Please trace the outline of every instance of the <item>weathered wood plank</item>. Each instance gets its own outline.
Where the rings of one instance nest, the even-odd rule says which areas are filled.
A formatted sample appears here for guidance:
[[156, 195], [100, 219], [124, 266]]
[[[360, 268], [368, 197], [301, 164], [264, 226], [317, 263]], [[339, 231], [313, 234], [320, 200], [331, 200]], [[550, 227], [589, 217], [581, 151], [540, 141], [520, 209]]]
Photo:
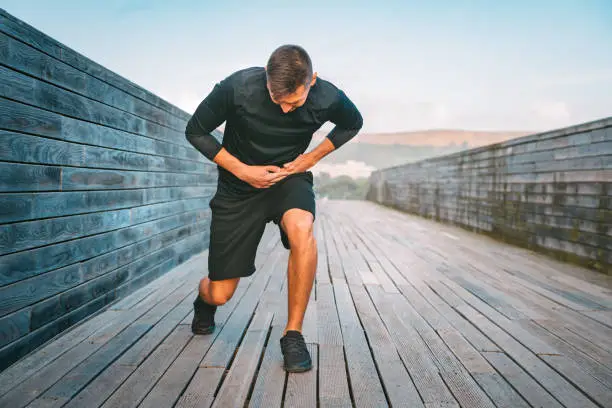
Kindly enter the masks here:
[[283, 358], [280, 346], [280, 339], [284, 330], [283, 325], [277, 325], [272, 327], [271, 331], [259, 371], [255, 379], [254, 388], [247, 406], [252, 407], [282, 407], [283, 395], [287, 373], [285, 371], [282, 365]]
[[333, 285], [336, 297], [336, 302], [343, 339], [352, 394], [355, 406], [387, 406], [388, 402], [383, 391], [383, 387], [375, 366], [374, 360], [369, 350], [368, 344], [359, 320], [358, 315], [352, 300], [348, 286], [344, 281], [333, 279]]
[[177, 408], [193, 408], [210, 407], [214, 400], [214, 396], [216, 391], [216, 387], [211, 387], [211, 384], [216, 384], [220, 383], [225, 373], [225, 369], [220, 367], [199, 367], [189, 386], [186, 390], [175, 406]]
[[374, 286], [369, 286], [368, 290], [374, 302], [385, 325], [393, 328], [390, 334], [396, 349], [408, 371], [422, 399], [425, 406], [432, 405], [452, 406], [459, 407], [457, 402], [444, 382], [434, 362], [434, 358], [424, 342], [418, 334], [410, 325], [404, 324], [396, 313], [393, 299], [401, 295], [384, 292]]
[[0, 33], [0, 45], [6, 47], [7, 51], [4, 62], [7, 66], [37, 78], [106, 104], [134, 114], [143, 118], [179, 131], [184, 129], [186, 119], [180, 119], [156, 108], [152, 105], [134, 98], [122, 90], [114, 87], [71, 66], [3, 33]]
[[155, 383], [171, 364], [193, 336], [189, 327], [185, 326], [179, 326], [176, 330], [172, 332], [138, 368], [133, 375], [128, 378], [110, 397], [101, 407], [133, 407], [138, 406]]
[[316, 344], [306, 344], [314, 365], [311, 370], [305, 373], [288, 373], [287, 384], [284, 404], [289, 407], [303, 407], [307, 408], [317, 406], [318, 397], [317, 394], [317, 382], [318, 360], [318, 349]]
[[[104, 334], [98, 334], [89, 338], [89, 341], [83, 342], [65, 353], [61, 359], [57, 359], [36, 373], [26, 381], [13, 388], [6, 394], [0, 397], [0, 405], [4, 405], [18, 408], [26, 405], [44, 392], [68, 372], [104, 346], [110, 340], [133, 323], [140, 328], [147, 330], [168, 313], [168, 309], [184, 298], [188, 291], [185, 287], [179, 289], [151, 308], [149, 303], [140, 308], [125, 312], [122, 317], [105, 330]], [[156, 297], [151, 297], [150, 304], [162, 300]]]
[[5, 10], [0, 10], [0, 19], [3, 32], [60, 60], [88, 74], [112, 85], [129, 93], [133, 96], [160, 108], [184, 120], [188, 119], [189, 115], [171, 104], [155, 95], [85, 57], [66, 46], [53, 39], [31, 26], [9, 14]]
[[47, 245], [108, 231], [128, 227], [131, 223], [130, 216], [131, 210], [119, 210], [57, 218], [4, 225], [0, 225], [0, 256], [10, 253]]
[[108, 232], [74, 241], [70, 241], [17, 253], [5, 255], [0, 266], [0, 285], [8, 284], [47, 272], [76, 262], [81, 261], [105, 254], [120, 247], [146, 239], [160, 233], [185, 225], [195, 223], [199, 219], [205, 218], [208, 212], [196, 211], [164, 218], [115, 231]]
[[[363, 286], [350, 285], [349, 288], [351, 292], [359, 318], [364, 329], [371, 349], [391, 406], [402, 405], [417, 407], [423, 406], [422, 402], [415, 386], [401, 360], [386, 327], [377, 312], [366, 290]], [[373, 284], [371, 290], [380, 290], [379, 286]], [[372, 285], [367, 285], [368, 289]]]
[[[11, 388], [36, 372], [52, 361], [60, 357], [66, 352], [95, 332], [103, 330], [116, 319], [121, 318], [121, 313], [112, 313], [107, 312], [96, 316], [69, 330], [64, 335], [21, 360], [0, 374], [0, 395], [4, 394]], [[163, 287], [155, 297], [151, 297], [148, 304], [152, 305], [151, 300], [159, 299], [170, 294], [182, 284], [182, 280], [193, 264], [201, 261], [197, 258], [176, 268], [173, 272], [160, 278], [156, 283]], [[140, 307], [147, 307], [145, 303]]]
[[82, 166], [86, 164], [84, 155], [85, 149], [82, 145], [12, 132], [0, 130], [0, 160], [10, 162], [14, 162], [66, 166]]
[[0, 194], [0, 206], [7, 211], [0, 214], [0, 223], [4, 223], [31, 220], [37, 218], [50, 218], [102, 211], [110, 211], [166, 203], [176, 200], [200, 200], [205, 204], [209, 201], [214, 192], [214, 186], [186, 186], [180, 187], [98, 191], [23, 193]]
[[132, 133], [155, 137], [172, 139], [184, 146], [189, 146], [189, 142], [185, 138], [184, 131], [179, 131], [162, 126], [121, 110], [87, 98], [50, 84], [25, 75], [3, 66], [0, 69], [0, 96], [5, 98], [40, 107], [66, 116], [80, 119]]
[[482, 355], [475, 350], [472, 346], [459, 332], [454, 329], [441, 329], [436, 331], [440, 337], [480, 386], [487, 394], [496, 406], [501, 407], [528, 407], [527, 403], [486, 360]]
[[0, 127], [8, 131], [12, 131], [77, 143], [81, 145], [91, 145], [131, 152], [198, 162], [211, 165], [193, 146], [176, 144], [162, 136], [146, 135], [139, 135], [64, 116], [58, 113], [52, 112], [11, 100], [0, 98], [0, 110], [7, 114], [0, 117]]
[[[264, 344], [267, 338], [268, 330], [248, 330], [239, 348], [225, 379], [220, 388], [213, 404], [212, 407], [237, 406], [244, 406], [251, 384], [254, 380], [256, 369], [261, 357]], [[272, 319], [272, 314], [268, 312], [258, 314], [264, 321], [258, 323], [269, 326]], [[270, 347], [279, 347], [275, 344]]]
[[62, 169], [60, 167], [37, 165], [30, 165], [0, 162], [0, 193], [9, 192], [25, 192], [48, 191], [59, 191], [61, 184], [61, 173]]
[[173, 187], [186, 186], [203, 186], [210, 185], [216, 181], [216, 176], [209, 172], [196, 174], [184, 173], [154, 172], [146, 172], [77, 168], [62, 168], [62, 174], [61, 187], [62, 191], [87, 190], [122, 189], [135, 188]]
[[[492, 323], [474, 309], [466, 305], [457, 308], [460, 313], [469, 318], [472, 323], [474, 324], [497, 344], [526, 371], [539, 380], [542, 385], [563, 404], [578, 407], [586, 407], [595, 406], [589, 399], [585, 397], [568, 381], [544, 363], [529, 349], [521, 344], [508, 334]], [[556, 350], [553, 354], [559, 354]]]

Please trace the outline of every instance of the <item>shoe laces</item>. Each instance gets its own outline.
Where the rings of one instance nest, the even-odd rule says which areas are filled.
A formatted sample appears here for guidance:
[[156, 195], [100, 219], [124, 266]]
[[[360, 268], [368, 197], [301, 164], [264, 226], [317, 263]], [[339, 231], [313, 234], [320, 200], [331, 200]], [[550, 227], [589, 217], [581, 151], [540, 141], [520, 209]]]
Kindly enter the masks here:
[[287, 353], [294, 354], [306, 355], [306, 350], [307, 352], [305, 341], [302, 335], [297, 336], [286, 336], [284, 340], [284, 347]]

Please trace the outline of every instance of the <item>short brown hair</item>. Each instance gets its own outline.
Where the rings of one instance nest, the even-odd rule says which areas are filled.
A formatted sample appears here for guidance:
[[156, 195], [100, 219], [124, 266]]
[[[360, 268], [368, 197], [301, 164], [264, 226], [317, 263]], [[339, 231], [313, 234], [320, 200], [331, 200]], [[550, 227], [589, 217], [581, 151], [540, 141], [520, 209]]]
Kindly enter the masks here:
[[301, 46], [288, 44], [280, 46], [271, 54], [266, 67], [267, 79], [270, 86], [270, 90], [274, 97], [281, 97], [293, 93], [301, 85], [308, 87], [313, 74], [313, 70], [311, 60], [307, 52]]

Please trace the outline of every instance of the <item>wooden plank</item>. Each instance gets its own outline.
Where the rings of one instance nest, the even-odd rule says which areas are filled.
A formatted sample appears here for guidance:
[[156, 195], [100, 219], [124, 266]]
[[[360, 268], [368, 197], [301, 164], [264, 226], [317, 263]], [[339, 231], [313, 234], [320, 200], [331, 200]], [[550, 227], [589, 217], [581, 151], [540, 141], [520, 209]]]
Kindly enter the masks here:
[[562, 323], [550, 320], [537, 320], [532, 322], [536, 324], [562, 339], [593, 359], [606, 366], [612, 368], [612, 354], [609, 349], [599, 343], [591, 341], [594, 339], [584, 338], [580, 333], [576, 333]]
[[200, 217], [204, 218], [207, 213], [197, 211], [164, 218], [115, 231], [108, 232], [74, 241], [67, 242], [7, 255], [3, 257], [3, 262], [0, 266], [0, 286], [15, 282], [84, 260], [107, 253], [123, 246], [143, 240], [155, 235], [183, 225], [195, 223]]
[[540, 356], [545, 362], [567, 378], [573, 385], [587, 395], [600, 406], [604, 406], [612, 401], [612, 390], [589, 374], [581, 370], [581, 366], [565, 356], [548, 355]]
[[0, 130], [0, 160], [10, 162], [16, 162], [37, 164], [75, 166], [83, 166], [87, 163], [84, 160], [84, 146], [76, 144], [12, 132]]
[[346, 363], [344, 354], [342, 333], [332, 285], [324, 282], [317, 282], [317, 301], [318, 315], [317, 323], [318, 327], [319, 359], [318, 367], [319, 371], [319, 398], [321, 406], [352, 407], [347, 376], [337, 374], [346, 372]]
[[279, 344], [284, 329], [282, 325], [277, 325], [272, 327], [267, 346], [264, 351], [264, 354], [261, 365], [255, 379], [255, 383], [248, 404], [249, 407], [281, 407], [283, 400], [283, 393], [287, 374], [282, 365], [283, 358]]
[[185, 125], [185, 119], [180, 119], [147, 103], [132, 97], [121, 89], [116, 88], [96, 78], [86, 74], [59, 60], [45, 54], [33, 47], [27, 45], [0, 32], [0, 44], [6, 47], [8, 51], [4, 62], [7, 66], [37, 78], [106, 104], [134, 114], [159, 124], [178, 130], [183, 130]]
[[[503, 353], [484, 352], [483, 355], [491, 364], [513, 387], [531, 406], [544, 407], [564, 407], [552, 395], [533, 378], [511, 359], [507, 354]], [[539, 380], [541, 378], [535, 377]]]
[[[315, 235], [317, 242], [317, 268], [316, 281], [324, 283], [330, 283], [330, 276], [329, 271], [327, 250], [325, 233], [324, 226], [320, 218], [317, 218], [315, 222]], [[315, 291], [317, 290], [317, 286], [315, 284]], [[0, 205], [2, 202], [0, 197], [0, 199]]]
[[319, 360], [318, 364], [319, 376], [319, 402], [321, 407], [352, 407], [354, 406], [351, 400], [350, 389], [351, 387], [348, 382], [346, 373], [347, 371], [347, 364], [342, 345], [328, 344], [319, 344], [318, 352]]
[[177, 408], [191, 408], [210, 407], [214, 400], [214, 395], [217, 388], [209, 386], [212, 384], [217, 384], [221, 382], [226, 369], [219, 367], [200, 367], [184, 393], [175, 406]]
[[[363, 326], [379, 372], [391, 406], [404, 405], [415, 407], [423, 406], [419, 395], [406, 369], [399, 358], [398, 353], [388, 332], [376, 310], [364, 286], [350, 285], [350, 289], [360, 321]], [[372, 290], [381, 290], [379, 285], [365, 285]]]
[[0, 347], [4, 346], [26, 335], [30, 330], [30, 315], [29, 310], [21, 310], [0, 319]]
[[[449, 280], [444, 283], [464, 300], [468, 304], [480, 313], [488, 318], [508, 334], [509, 344], [514, 344], [515, 341], [520, 343], [527, 348], [537, 354], [558, 354], [558, 350], [534, 336], [520, 327], [517, 322], [509, 320], [498, 312], [463, 288]], [[463, 304], [457, 309], [466, 307]], [[501, 343], [495, 342], [499, 345]]]
[[316, 406], [318, 401], [317, 390], [318, 353], [318, 349], [316, 344], [306, 344], [314, 365], [311, 370], [305, 373], [288, 373], [286, 392], [284, 404], [289, 407], [301, 407], [308, 408]]
[[[142, 368], [143, 362], [150, 367], [160, 362], [148, 361], [149, 358], [158, 359], [165, 358], [160, 355], [152, 356], [151, 352], [156, 349], [162, 340], [180, 323], [182, 327], [189, 328], [189, 325], [183, 325], [181, 321], [186, 315], [190, 315], [193, 307], [192, 303], [195, 293], [184, 299], [181, 304], [165, 317], [140, 341], [129, 350], [108, 369], [104, 372], [74, 398], [68, 408], [81, 406], [86, 400], [89, 406], [95, 407], [99, 406], [124, 383], [128, 376], [132, 376], [133, 381], [140, 381], [139, 373], [145, 371], [145, 376], [151, 376], [150, 372]], [[194, 336], [190, 338], [189, 342], [155, 384], [151, 392], [147, 394], [141, 405], [160, 403], [157, 406], [170, 406], [177, 398], [197, 368], [200, 361], [218, 334], [214, 333], [209, 336]], [[241, 285], [225, 308], [220, 308], [214, 319], [221, 328], [242, 297], [247, 286]], [[149, 388], [157, 379], [155, 374], [149, 381]], [[124, 392], [129, 393], [128, 386], [124, 385]], [[165, 405], [165, 401], [173, 401]], [[146, 384], [139, 387], [147, 388]], [[129, 370], [122, 369], [129, 366]]]
[[457, 402], [443, 380], [434, 362], [434, 358], [424, 342], [412, 326], [404, 324], [396, 313], [393, 298], [401, 295], [384, 292], [373, 286], [369, 286], [368, 290], [374, 302], [385, 325], [391, 329], [389, 333], [404, 365], [408, 371], [422, 399], [425, 406], [459, 406]]
[[38, 30], [9, 14], [5, 10], [0, 10], [0, 21], [2, 21], [2, 31], [11, 36], [17, 38], [21, 41], [36, 48], [82, 71], [129, 93], [135, 97], [141, 99], [170, 113], [182, 119], [188, 119], [188, 114], [178, 108], [155, 95], [96, 63], [46, 35]]
[[470, 375], [469, 373], [424, 318], [418, 315], [409, 302], [407, 298], [398, 296], [394, 300], [394, 306], [396, 313], [400, 318], [404, 324], [408, 323], [414, 327], [433, 355], [433, 360], [441, 376], [461, 406], [480, 407], [494, 407], [493, 403]]
[[61, 177], [61, 168], [52, 166], [18, 164], [12, 163], [4, 163], [0, 162], [0, 193], [9, 192], [17, 192], [56, 191], [60, 189]]
[[100, 213], [70, 216], [57, 219], [49, 219], [4, 225], [0, 225], [0, 256], [10, 253], [70, 240], [126, 227], [131, 224], [130, 216], [131, 210], [119, 210], [117, 211], [107, 211]]
[[81, 363], [72, 369], [57, 382], [45, 392], [37, 398], [48, 402], [59, 400], [61, 401], [68, 400], [74, 393], [82, 388], [94, 378], [122, 353], [136, 342], [150, 329], [149, 325], [136, 323], [130, 326], [112, 338], [105, 344]]
[[184, 132], [168, 128], [146, 120], [132, 114], [90, 99], [50, 84], [25, 75], [1, 65], [0, 70], [0, 96], [45, 109], [62, 115], [87, 121], [136, 134], [146, 135], [151, 137], [172, 139], [184, 146], [188, 146], [189, 142], [185, 139]]
[[[148, 303], [141, 308], [128, 311], [123, 314], [121, 319], [111, 324], [103, 334], [99, 334], [89, 338], [89, 341], [82, 342], [64, 354], [61, 359], [57, 359], [36, 373], [26, 381], [13, 388], [0, 398], [0, 404], [17, 408], [24, 406], [39, 396], [67, 373], [102, 347], [117, 334], [133, 323], [140, 328], [151, 327], [168, 312], [168, 309], [184, 298], [188, 292], [182, 287], [147, 311]], [[151, 297], [150, 302], [161, 300], [156, 297]]]
[[[69, 350], [92, 334], [97, 331], [103, 331], [107, 326], [113, 322], [113, 317], [120, 320], [122, 313], [107, 312], [93, 317], [73, 328], [66, 331], [63, 336], [39, 349], [1, 373], [0, 374], [0, 395], [5, 394], [9, 389], [25, 380], [54, 360], [60, 357]], [[155, 296], [159, 299], [172, 293], [179, 285], [185, 274], [191, 270], [187, 269], [196, 262], [202, 262], [195, 258], [192, 261], [178, 267], [173, 272], [160, 278], [157, 283], [163, 285], [163, 289]], [[141, 307], [146, 307], [146, 303], [142, 303]]]
[[318, 343], [320, 345], [324, 344], [341, 346], [343, 343], [338, 314], [334, 297], [333, 288], [331, 284], [317, 282], [317, 287], [318, 297], [317, 302], [318, 306], [317, 321]]
[[[244, 406], [248, 395], [249, 389], [255, 377], [257, 366], [260, 360], [265, 342], [267, 338], [268, 330], [247, 330], [246, 334], [239, 348], [225, 379], [220, 388], [213, 404], [212, 407], [237, 406], [235, 405]], [[272, 313], [269, 312], [259, 313], [259, 318], [264, 320], [258, 323], [269, 328], [272, 318]], [[272, 347], [279, 347], [275, 343]]]
[[139, 405], [141, 401], [145, 398], [150, 389], [166, 370], [193, 336], [190, 327], [184, 326], [179, 326], [176, 330], [171, 333], [138, 368], [133, 375], [128, 378], [105, 402], [101, 407], [134, 407]]
[[368, 344], [351, 297], [348, 285], [343, 281], [333, 279], [333, 285], [336, 297], [336, 302], [343, 339], [348, 370], [353, 399], [356, 406], [387, 406], [388, 403], [383, 390], [383, 386], [376, 370], [374, 360], [369, 350]]
[[0, 117], [0, 127], [9, 131], [24, 133], [76, 143], [83, 145], [91, 145], [144, 154], [200, 162], [212, 166], [192, 145], [179, 145], [160, 137], [155, 138], [150, 135], [139, 135], [68, 117], [33, 106], [27, 105], [16, 101], [0, 98], [0, 110], [7, 114]]
[[[209, 172], [197, 174], [161, 172], [146, 172], [77, 168], [62, 168], [62, 182], [61, 187], [63, 191], [86, 190], [94, 190], [140, 188], [166, 187], [189, 186], [200, 186], [211, 185], [216, 181], [216, 177]], [[21, 191], [29, 191], [26, 187]]]
[[[525, 327], [555, 346], [561, 353], [575, 364], [579, 366], [579, 371], [583, 371], [598, 380], [603, 384], [612, 384], [612, 369], [603, 362], [591, 358], [580, 349], [572, 347], [572, 346], [533, 322], [529, 322], [525, 321], [520, 323]], [[567, 375], [571, 380], [573, 373]], [[548, 357], [543, 355], [543, 358]]]
[[[524, 369], [541, 383], [557, 400], [566, 405], [580, 407], [587, 407], [594, 406], [592, 402], [581, 394], [573, 385], [543, 362], [529, 349], [522, 345], [511, 336], [492, 323], [474, 309], [466, 305], [457, 308], [460, 313], [469, 318], [472, 323], [474, 324], [497, 344], [514, 360]], [[559, 354], [555, 350], [555, 354]]]
[[323, 223], [325, 230], [325, 244], [328, 255], [329, 269], [329, 273], [331, 278], [344, 278], [344, 275], [342, 267], [342, 263], [337, 248], [333, 239], [333, 235], [334, 233], [330, 226], [329, 220], [325, 217], [321, 222]]
[[456, 329], [442, 329], [436, 330], [439, 336], [458, 359], [466, 369], [497, 407], [529, 407], [527, 403], [486, 360]]

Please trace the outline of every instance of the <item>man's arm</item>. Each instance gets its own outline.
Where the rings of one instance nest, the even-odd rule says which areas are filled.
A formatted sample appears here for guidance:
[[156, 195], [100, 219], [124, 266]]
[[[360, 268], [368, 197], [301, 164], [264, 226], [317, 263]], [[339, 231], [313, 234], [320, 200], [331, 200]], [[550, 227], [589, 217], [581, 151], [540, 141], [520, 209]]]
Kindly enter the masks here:
[[352, 101], [348, 98], [344, 92], [340, 90], [338, 99], [334, 105], [329, 120], [336, 125], [326, 137], [332, 144], [335, 150], [337, 149], [356, 136], [363, 126], [363, 119], [361, 114]]
[[363, 124], [363, 118], [359, 111], [351, 100], [347, 97], [343, 91], [339, 91], [339, 95], [337, 100], [332, 107], [329, 120], [336, 125], [323, 141], [315, 148], [309, 152], [300, 156], [292, 162], [284, 165], [285, 169], [291, 172], [303, 172], [314, 166], [318, 162], [330, 153], [343, 145], [357, 135]]
[[211, 133], [215, 129], [223, 123], [231, 113], [233, 108], [233, 89], [228, 78], [215, 85], [211, 92], [200, 104], [188, 122], [185, 133], [188, 141], [207, 158], [233, 174], [238, 178], [258, 188], [267, 188], [287, 175], [277, 166], [249, 166], [228, 152]]
[[215, 85], [213, 89], [199, 105], [187, 124], [185, 134], [188, 141], [209, 160], [214, 161], [215, 157], [222, 149], [222, 144], [210, 133], [223, 123], [231, 112], [233, 104], [233, 91], [228, 79], [226, 79]]

